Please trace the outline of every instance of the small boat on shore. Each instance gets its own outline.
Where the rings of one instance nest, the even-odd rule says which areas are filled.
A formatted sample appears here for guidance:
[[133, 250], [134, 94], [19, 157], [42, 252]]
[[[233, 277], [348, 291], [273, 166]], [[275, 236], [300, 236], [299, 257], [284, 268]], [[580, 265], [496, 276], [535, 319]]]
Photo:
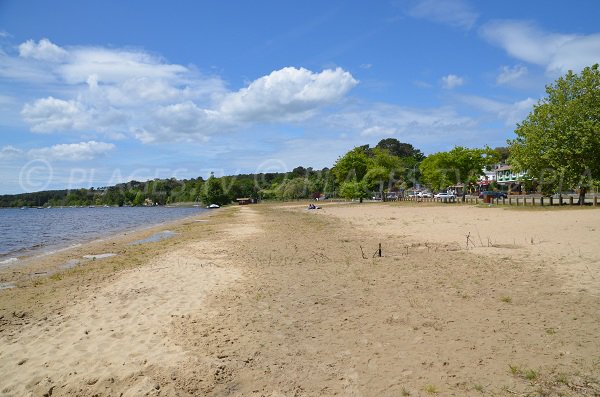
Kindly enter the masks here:
[[220, 206], [216, 204], [211, 204], [205, 208], [210, 209], [215, 209], [220, 208]]

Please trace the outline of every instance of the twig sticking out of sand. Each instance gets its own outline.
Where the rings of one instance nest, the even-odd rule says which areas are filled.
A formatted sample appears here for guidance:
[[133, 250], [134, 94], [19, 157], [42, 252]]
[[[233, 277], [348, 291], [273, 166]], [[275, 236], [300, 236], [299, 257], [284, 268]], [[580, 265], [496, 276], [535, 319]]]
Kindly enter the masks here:
[[472, 241], [471, 237], [471, 233], [469, 232], [466, 236], [466, 247], [467, 251], [469, 248], [469, 243], [470, 243], [474, 246], [472, 247], [476, 247], [475, 243]]

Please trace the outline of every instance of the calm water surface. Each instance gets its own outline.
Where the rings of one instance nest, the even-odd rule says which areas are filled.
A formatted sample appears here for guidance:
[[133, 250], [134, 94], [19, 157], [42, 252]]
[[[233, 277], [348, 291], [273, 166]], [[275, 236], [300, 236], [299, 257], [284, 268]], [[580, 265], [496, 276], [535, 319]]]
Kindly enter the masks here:
[[198, 207], [184, 208], [152, 207], [96, 207], [92, 208], [9, 209], [0, 209], [0, 265], [9, 263], [22, 256], [51, 251], [132, 229], [155, 225], [160, 223], [198, 214], [206, 210]]

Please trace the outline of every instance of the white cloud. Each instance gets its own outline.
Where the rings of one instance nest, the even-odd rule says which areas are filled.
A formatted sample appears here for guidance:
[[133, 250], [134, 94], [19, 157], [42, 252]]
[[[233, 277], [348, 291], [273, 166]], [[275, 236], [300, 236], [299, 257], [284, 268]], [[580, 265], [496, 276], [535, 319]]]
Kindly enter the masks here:
[[384, 104], [380, 104], [365, 110], [348, 111], [331, 116], [328, 120], [334, 128], [344, 131], [357, 131], [361, 136], [382, 138], [392, 136], [400, 136], [404, 139], [419, 144], [452, 139], [452, 133], [459, 133], [464, 135], [476, 127], [476, 122], [469, 117], [458, 115], [454, 109], [445, 107], [441, 108], [411, 108]]
[[520, 65], [516, 65], [513, 67], [503, 66], [499, 75], [497, 76], [496, 81], [497, 84], [502, 85], [510, 83], [515, 81], [527, 75], [528, 71], [527, 67]]
[[460, 0], [419, 0], [409, 11], [409, 15], [416, 18], [422, 18], [454, 27], [470, 30], [475, 24], [478, 18], [478, 14], [470, 7], [466, 1]]
[[511, 103], [507, 103], [478, 96], [460, 96], [459, 99], [464, 103], [472, 107], [493, 115], [504, 122], [506, 126], [514, 127], [518, 123], [524, 120], [533, 107], [538, 102], [534, 99], [528, 98]]
[[324, 70], [320, 73], [315, 73], [303, 68], [286, 67], [275, 71], [254, 81], [247, 87], [225, 96], [219, 107], [219, 112], [227, 118], [237, 119], [243, 121], [277, 121], [301, 118], [311, 111], [340, 100], [346, 93], [358, 83], [351, 74], [340, 68]]
[[464, 80], [463, 78], [453, 74], [450, 74], [441, 78], [443, 88], [447, 89], [451, 89], [462, 86], [464, 84]]
[[164, 141], [205, 141], [212, 135], [227, 127], [226, 120], [223, 119], [219, 113], [213, 110], [203, 109], [197, 106], [192, 102], [186, 102], [165, 106], [157, 109], [150, 123], [146, 126], [139, 128], [134, 131], [136, 138], [144, 143], [150, 143]]
[[[259, 78], [237, 91], [226, 90], [226, 84], [220, 78], [203, 76], [191, 68], [167, 62], [161, 58], [141, 50], [88, 47], [70, 47], [63, 49], [44, 38], [38, 43], [29, 40], [21, 45], [19, 59], [0, 52], [0, 74], [26, 81], [32, 75], [47, 76], [49, 89], [61, 87], [60, 95], [53, 95], [32, 101], [23, 106], [21, 115], [33, 132], [58, 133], [73, 131], [94, 135], [100, 132], [112, 139], [123, 134], [129, 134], [145, 143], [174, 140], [179, 141], [204, 141], [214, 134], [231, 130], [234, 126], [248, 126], [258, 123], [299, 121], [310, 117], [326, 106], [337, 103], [358, 83], [349, 72], [339, 68], [315, 72], [302, 68], [286, 67]], [[19, 70], [29, 70], [24, 76]]]
[[19, 45], [19, 55], [24, 58], [32, 58], [38, 60], [54, 62], [59, 62], [65, 59], [68, 55], [66, 50], [54, 44], [44, 37], [37, 44], [34, 40], [29, 40]]
[[584, 35], [550, 33], [541, 29], [533, 23], [524, 21], [503, 20], [490, 22], [481, 28], [481, 33], [486, 40], [501, 47], [510, 55], [520, 60], [545, 67], [547, 72], [554, 74], [558, 73], [563, 74], [569, 70], [579, 71], [585, 67], [600, 62], [600, 34]]
[[23, 151], [22, 150], [10, 145], [6, 146], [5, 146], [0, 149], [0, 160], [17, 158], [23, 155]]
[[213, 106], [205, 108], [189, 101], [159, 107], [154, 111], [150, 120], [142, 127], [134, 128], [134, 136], [144, 143], [148, 143], [172, 140], [177, 141], [206, 141], [214, 134], [230, 131], [235, 127], [248, 126], [263, 122], [286, 122], [306, 119], [321, 108], [340, 100], [357, 82], [350, 74], [339, 68], [334, 70], [325, 70], [317, 74], [305, 69], [288, 67], [271, 73], [252, 82], [245, 88], [226, 94], [215, 100]]
[[81, 103], [73, 100], [66, 101], [52, 97], [39, 99], [31, 104], [26, 104], [22, 110], [21, 114], [26, 122], [32, 125], [32, 131], [39, 132], [50, 132], [70, 130], [79, 130], [83, 129], [88, 125], [86, 112]]
[[188, 68], [181, 65], [165, 63], [162, 59], [140, 50], [136, 51], [90, 47], [76, 47], [71, 50], [69, 60], [59, 67], [59, 71], [67, 83], [71, 84], [86, 83], [90, 75], [96, 75], [98, 80], [105, 83], [120, 83], [130, 79], [147, 78], [173, 81], [183, 77], [183, 75], [189, 72]]
[[115, 145], [111, 143], [89, 141], [87, 142], [83, 142], [71, 144], [59, 144], [49, 147], [32, 149], [27, 152], [27, 155], [32, 158], [41, 158], [49, 160], [76, 161], [91, 160], [104, 155], [115, 149]]

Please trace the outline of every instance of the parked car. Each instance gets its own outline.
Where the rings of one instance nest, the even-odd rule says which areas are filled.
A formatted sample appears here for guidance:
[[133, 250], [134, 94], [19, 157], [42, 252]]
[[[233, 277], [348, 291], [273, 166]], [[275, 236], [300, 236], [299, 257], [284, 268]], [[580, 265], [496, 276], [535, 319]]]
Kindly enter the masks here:
[[479, 197], [480, 199], [484, 198], [485, 195], [489, 196], [493, 198], [507, 198], [507, 194], [503, 192], [497, 191], [482, 191], [481, 193], [480, 191]]
[[444, 192], [440, 192], [433, 196], [434, 198], [439, 199], [450, 199], [452, 200], [456, 199], [456, 195], [449, 193]]
[[421, 198], [432, 198], [433, 196], [434, 195], [430, 192], [419, 192], [418, 196]]

